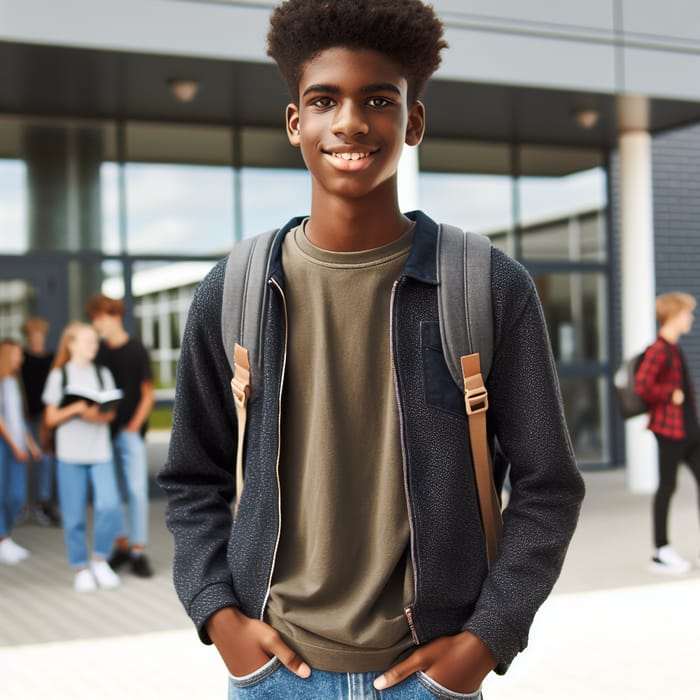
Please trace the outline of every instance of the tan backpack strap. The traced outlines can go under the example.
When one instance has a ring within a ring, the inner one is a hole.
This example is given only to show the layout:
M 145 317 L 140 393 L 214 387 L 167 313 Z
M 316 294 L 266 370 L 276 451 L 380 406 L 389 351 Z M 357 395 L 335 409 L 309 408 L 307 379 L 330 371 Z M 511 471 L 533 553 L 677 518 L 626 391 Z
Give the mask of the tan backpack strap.
M 488 408 L 488 394 L 481 374 L 479 353 L 461 356 L 461 362 L 464 384 L 464 391 L 473 463 L 486 546 L 487 560 L 489 568 L 495 560 L 502 531 L 502 520 L 499 499 L 494 485 L 491 455 L 488 445 L 486 421 L 486 412 Z
M 250 396 L 250 368 L 248 351 L 236 342 L 234 349 L 234 373 L 231 384 L 238 420 L 238 432 L 236 465 L 235 469 L 236 489 L 233 510 L 235 517 L 243 489 L 243 455 L 247 414 L 247 403 Z

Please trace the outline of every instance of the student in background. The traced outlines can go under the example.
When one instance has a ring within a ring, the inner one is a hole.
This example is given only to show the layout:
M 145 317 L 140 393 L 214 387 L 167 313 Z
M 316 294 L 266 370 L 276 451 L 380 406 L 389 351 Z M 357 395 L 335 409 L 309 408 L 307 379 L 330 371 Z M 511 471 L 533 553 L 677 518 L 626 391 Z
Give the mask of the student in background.
M 75 570 L 74 587 L 77 592 L 90 592 L 99 587 L 114 588 L 120 585 L 120 579 L 106 561 L 113 542 L 122 525 L 121 508 L 114 466 L 108 423 L 116 416 L 114 411 L 102 412 L 99 405 L 85 400 L 77 400 L 67 404 L 64 400 L 64 388 L 69 386 L 91 391 L 114 388 L 114 379 L 107 368 L 97 366 L 93 361 L 98 351 L 98 336 L 89 324 L 73 321 L 65 328 L 62 334 L 53 368 L 50 372 L 42 398 L 46 406 L 46 424 L 56 430 L 56 453 L 59 497 L 69 564 Z M 88 491 L 91 486 L 93 495 L 94 529 L 92 555 L 88 553 L 86 534 Z
M 654 573 L 681 574 L 691 571 L 692 565 L 669 544 L 668 522 L 671 499 L 676 489 L 678 469 L 681 462 L 687 464 L 696 481 L 700 498 L 700 432 L 693 383 L 684 354 L 679 345 L 680 336 L 690 333 L 693 324 L 696 301 L 691 295 L 681 292 L 670 292 L 657 297 L 655 307 L 659 330 L 657 339 L 647 350 L 636 374 L 635 385 L 637 392 L 649 405 L 649 428 L 657 438 L 659 458 L 659 484 L 653 500 L 653 525 L 654 547 L 648 567 Z
M 29 317 L 23 322 L 22 331 L 25 338 L 24 359 L 22 366 L 22 377 L 27 403 L 28 425 L 33 438 L 39 445 L 44 406 L 41 397 L 55 355 L 46 347 L 46 338 L 49 328 L 48 321 L 39 317 Z M 55 464 L 51 455 L 43 453 L 38 459 L 32 461 L 33 473 L 29 481 L 30 492 L 27 504 L 32 508 L 34 517 L 37 523 L 43 526 L 60 526 L 60 521 L 54 496 Z
M 18 375 L 23 359 L 21 346 L 13 340 L 2 340 L 0 344 L 0 563 L 16 564 L 30 557 L 30 552 L 13 541 L 10 535 L 26 499 L 26 478 L 25 463 L 30 455 L 35 459 L 40 458 L 41 452 L 30 434 L 26 423 L 23 392 Z
M 148 417 L 154 405 L 154 393 L 151 366 L 146 348 L 136 339 L 130 336 L 123 326 L 124 302 L 101 295 L 92 296 L 86 306 L 87 313 L 103 341 L 96 360 L 110 369 L 119 388 L 125 393 L 118 407 L 116 417 L 111 427 L 117 466 L 120 470 L 127 490 L 128 504 L 127 530 L 120 535 L 110 558 L 110 563 L 116 570 L 128 564 L 132 573 L 141 577 L 150 577 L 154 573 L 145 552 L 148 536 L 148 475 L 146 451 L 144 439 Z

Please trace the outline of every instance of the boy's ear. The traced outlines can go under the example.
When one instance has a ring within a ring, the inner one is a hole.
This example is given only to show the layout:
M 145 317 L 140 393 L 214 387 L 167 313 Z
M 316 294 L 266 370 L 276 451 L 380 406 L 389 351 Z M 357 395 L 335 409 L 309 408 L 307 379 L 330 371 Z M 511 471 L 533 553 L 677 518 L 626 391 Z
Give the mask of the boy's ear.
M 405 143 L 410 146 L 416 146 L 421 143 L 425 129 L 425 108 L 422 102 L 417 101 L 408 109 L 408 118 L 405 139 Z
M 287 105 L 286 112 L 286 126 L 288 139 L 291 145 L 296 147 L 300 146 L 299 108 L 295 104 L 291 103 Z

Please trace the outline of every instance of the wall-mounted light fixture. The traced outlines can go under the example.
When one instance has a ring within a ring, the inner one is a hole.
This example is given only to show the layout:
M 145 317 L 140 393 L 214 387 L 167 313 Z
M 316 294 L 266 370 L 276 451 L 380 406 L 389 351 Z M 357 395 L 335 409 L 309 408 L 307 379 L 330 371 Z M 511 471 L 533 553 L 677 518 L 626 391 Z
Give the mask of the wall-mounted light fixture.
M 199 83 L 197 80 L 188 78 L 171 78 L 167 80 L 168 87 L 171 93 L 177 100 L 183 103 L 188 103 L 192 101 L 198 92 L 199 88 Z
M 573 118 L 578 127 L 582 129 L 589 130 L 596 126 L 600 118 L 600 113 L 597 109 L 589 107 L 583 107 L 573 110 L 572 115 Z

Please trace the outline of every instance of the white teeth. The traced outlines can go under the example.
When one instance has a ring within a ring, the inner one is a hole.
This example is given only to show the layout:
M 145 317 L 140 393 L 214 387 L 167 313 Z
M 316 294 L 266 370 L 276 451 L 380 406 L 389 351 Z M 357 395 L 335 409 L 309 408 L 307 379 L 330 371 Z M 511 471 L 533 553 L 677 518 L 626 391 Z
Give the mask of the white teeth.
M 368 153 L 335 153 L 334 156 L 347 161 L 352 160 L 357 160 L 365 158 L 370 154 Z

